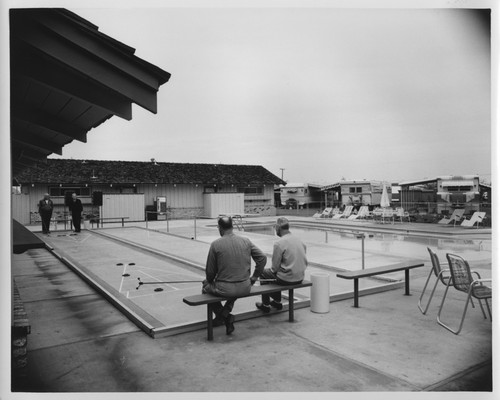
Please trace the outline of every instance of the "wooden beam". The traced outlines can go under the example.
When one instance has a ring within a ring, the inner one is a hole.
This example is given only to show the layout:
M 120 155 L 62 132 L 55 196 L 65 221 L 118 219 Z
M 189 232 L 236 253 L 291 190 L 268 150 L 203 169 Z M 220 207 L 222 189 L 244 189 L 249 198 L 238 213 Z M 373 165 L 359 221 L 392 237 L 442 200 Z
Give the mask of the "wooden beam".
M 131 101 L 154 113 L 157 113 L 157 102 L 156 95 L 158 88 L 151 88 L 146 84 L 127 74 L 116 66 L 96 57 L 92 54 L 84 51 L 66 38 L 60 36 L 38 24 L 24 26 L 15 31 L 16 38 L 26 43 L 38 51 L 67 66 L 67 68 L 77 71 L 82 75 L 88 77 L 111 90 L 116 92 L 127 98 Z
M 31 49 L 20 43 L 15 43 L 16 55 L 12 57 L 12 65 L 11 70 L 13 75 L 33 81 L 71 97 L 78 99 L 91 105 L 99 107 L 109 113 L 116 115 L 127 120 L 132 120 L 132 108 L 131 101 L 122 95 L 96 82 L 93 77 L 80 74 L 64 65 L 36 54 L 35 49 Z
M 29 108 L 20 108 L 15 105 L 11 110 L 11 117 L 13 120 L 22 121 L 46 130 L 86 143 L 87 139 L 86 140 L 87 129 L 59 119 L 55 115 L 50 115 L 42 111 Z
M 31 133 L 25 131 L 21 129 L 17 129 L 13 128 L 11 131 L 11 140 L 16 143 L 23 146 L 27 146 L 36 150 L 38 149 L 44 151 L 46 151 L 60 155 L 62 155 L 62 145 L 56 144 L 55 142 L 41 138 L 41 137 Z

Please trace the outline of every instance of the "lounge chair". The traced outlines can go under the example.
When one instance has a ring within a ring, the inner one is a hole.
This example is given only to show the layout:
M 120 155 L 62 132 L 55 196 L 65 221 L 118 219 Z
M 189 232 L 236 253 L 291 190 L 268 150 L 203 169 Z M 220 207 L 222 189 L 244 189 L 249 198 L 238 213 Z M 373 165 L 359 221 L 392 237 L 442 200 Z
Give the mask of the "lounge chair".
M 472 297 L 476 298 L 479 302 L 484 318 L 487 319 L 482 303 L 484 299 L 491 321 L 492 317 L 490 307 L 487 300 L 492 298 L 492 288 L 483 284 L 487 282 L 491 282 L 491 279 L 481 279 L 479 273 L 470 270 L 468 262 L 459 256 L 451 254 L 447 254 L 450 275 L 437 317 L 437 322 L 442 326 L 454 334 L 458 335 L 462 328 L 469 302 Z M 456 331 L 443 322 L 440 317 L 446 297 L 450 285 L 454 286 L 457 290 L 467 293 L 467 298 L 460 323 Z M 477 275 L 477 279 L 472 279 L 472 273 Z
M 437 254 L 428 247 L 427 248 L 430 255 L 432 265 L 428 277 L 424 286 L 417 305 L 420 310 L 425 315 L 429 307 L 438 283 L 440 280 L 445 286 L 448 284 L 449 274 L 448 269 L 442 268 L 438 258 Z M 422 300 L 424 296 L 426 289 L 431 277 L 434 273 L 436 279 L 425 309 L 422 308 Z
M 346 219 L 353 220 L 358 219 L 365 218 L 370 215 L 369 209 L 368 206 L 361 206 L 357 213 L 358 214 L 352 214 Z
M 460 226 L 467 227 L 473 227 L 477 222 L 477 228 L 478 228 L 480 223 L 482 222 L 486 215 L 486 212 L 475 212 L 469 220 L 465 219 L 463 221 Z
M 330 217 L 331 213 L 333 209 L 332 207 L 326 207 L 323 212 L 319 213 L 316 213 L 312 216 L 315 218 L 326 218 Z
M 358 214 L 360 218 L 368 218 L 372 216 L 372 214 L 369 209 L 369 206 L 363 206 L 362 208 L 361 206 L 360 212 Z
M 318 212 L 313 215 L 314 218 L 330 218 L 333 210 L 333 207 L 326 207 L 322 212 Z
M 448 218 L 445 217 L 438 221 L 439 224 L 448 224 L 453 221 L 455 227 L 456 222 L 460 222 L 460 221 L 463 217 L 465 210 L 463 209 L 455 209 L 450 217 Z
M 343 212 L 332 216 L 332 219 L 337 219 L 346 218 L 350 216 L 352 212 L 353 208 L 353 206 L 346 206 Z

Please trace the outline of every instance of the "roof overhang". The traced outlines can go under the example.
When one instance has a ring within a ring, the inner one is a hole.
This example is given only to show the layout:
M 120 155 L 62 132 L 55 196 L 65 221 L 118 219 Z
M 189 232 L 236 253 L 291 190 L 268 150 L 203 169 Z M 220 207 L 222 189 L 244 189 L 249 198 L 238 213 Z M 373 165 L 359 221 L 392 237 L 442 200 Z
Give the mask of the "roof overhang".
M 132 117 L 132 102 L 154 113 L 157 112 L 157 93 L 160 86 L 170 79 L 169 73 L 135 56 L 134 49 L 98 31 L 98 27 L 66 9 L 42 8 L 36 9 L 10 9 L 11 150 L 12 171 L 13 175 L 55 153 L 61 155 L 63 146 L 75 140 L 86 142 L 88 132 L 115 115 L 129 121 Z
M 402 186 L 412 186 L 421 185 L 434 182 L 437 182 L 437 178 L 432 178 L 430 179 L 426 178 L 424 179 L 411 181 L 401 182 L 397 185 Z
M 324 191 L 337 188 L 340 188 L 340 183 L 336 183 L 332 184 L 321 187 L 321 191 Z

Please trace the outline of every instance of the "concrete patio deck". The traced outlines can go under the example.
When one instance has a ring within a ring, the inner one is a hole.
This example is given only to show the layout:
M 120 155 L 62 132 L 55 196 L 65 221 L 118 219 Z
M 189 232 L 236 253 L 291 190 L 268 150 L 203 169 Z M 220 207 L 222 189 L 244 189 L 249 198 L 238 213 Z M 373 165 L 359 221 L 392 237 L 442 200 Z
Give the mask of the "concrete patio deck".
M 428 267 L 411 273 L 411 296 L 403 296 L 403 290 L 389 290 L 361 297 L 359 309 L 353 307 L 352 298 L 331 302 L 329 313 L 315 314 L 307 307 L 296 310 L 294 323 L 288 323 L 286 312 L 237 320 L 234 335 L 226 336 L 223 328 L 216 328 L 213 342 L 207 342 L 204 329 L 152 339 L 63 263 L 46 250 L 33 250 L 12 258 L 12 275 L 18 286 L 31 326 L 31 333 L 28 337 L 28 365 L 24 374 L 15 381 L 14 394 L 41 393 L 72 393 L 177 392 L 199 394 L 209 392 L 306 392 L 343 394 L 365 392 L 411 393 L 416 392 L 432 393 L 482 391 L 474 394 L 475 398 L 492 395 L 492 361 L 493 357 L 492 324 L 483 318 L 479 308 L 469 308 L 462 332 L 457 337 L 437 324 L 436 315 L 444 288 L 439 287 L 427 315 L 422 315 L 416 305 L 428 273 Z M 206 220 L 197 226 L 197 241 L 204 250 L 188 249 L 189 259 L 202 263 L 206 254 L 205 247 L 214 238 L 213 221 Z M 443 319 L 457 322 L 465 302 L 462 294 L 452 290 Z M 127 240 L 141 244 L 142 229 L 115 228 L 96 231 L 93 235 L 128 235 Z M 171 233 L 188 237 L 192 229 L 192 221 L 171 221 Z M 442 226 L 432 233 L 424 233 L 433 228 L 406 224 L 398 228 L 424 235 L 442 235 Z M 311 246 L 311 261 L 328 258 L 320 251 L 331 253 L 331 247 Z M 491 237 L 491 230 L 466 230 L 460 237 Z M 123 259 L 129 259 L 144 251 L 133 246 L 124 246 Z M 486 277 L 492 277 L 491 266 L 479 259 L 478 266 Z M 348 260 L 352 250 L 336 249 L 335 256 Z M 264 251 L 270 252 L 266 241 L 256 235 L 252 237 Z M 85 251 L 106 253 L 106 249 L 94 244 Z M 150 224 L 149 228 L 164 229 L 159 221 Z M 178 303 L 178 313 L 187 312 L 184 304 Z M 185 249 L 177 248 L 178 256 L 186 257 Z M 271 221 L 275 218 L 262 218 L 255 221 Z M 425 253 L 422 257 L 430 265 Z

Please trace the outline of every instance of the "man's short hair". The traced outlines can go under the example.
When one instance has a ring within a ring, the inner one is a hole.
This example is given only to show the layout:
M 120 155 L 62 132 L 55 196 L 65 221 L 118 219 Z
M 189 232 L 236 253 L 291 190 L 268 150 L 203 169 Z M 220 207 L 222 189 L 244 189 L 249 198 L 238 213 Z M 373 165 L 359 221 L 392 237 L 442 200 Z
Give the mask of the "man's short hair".
M 218 218 L 218 226 L 223 229 L 225 230 L 233 228 L 232 219 L 230 216 L 223 216 Z
M 283 217 L 279 217 L 277 220 L 276 225 L 280 227 L 282 229 L 288 230 L 289 228 L 289 221 L 287 218 Z

